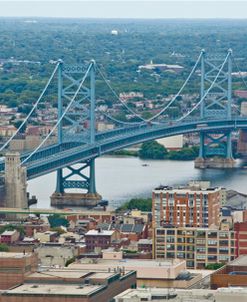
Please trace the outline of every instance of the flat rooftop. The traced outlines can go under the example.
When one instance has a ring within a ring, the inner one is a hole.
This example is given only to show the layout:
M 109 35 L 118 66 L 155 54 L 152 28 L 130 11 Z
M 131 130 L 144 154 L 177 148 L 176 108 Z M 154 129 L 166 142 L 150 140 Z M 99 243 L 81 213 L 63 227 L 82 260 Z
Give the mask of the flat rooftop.
M 92 279 L 103 279 L 101 280 L 107 279 L 115 275 L 115 272 L 108 272 L 108 269 L 98 269 L 93 266 L 91 267 L 93 268 L 86 268 L 81 267 L 77 269 L 75 268 L 70 269 L 72 268 L 65 269 L 67 268 L 59 269 L 49 269 L 42 271 L 33 273 L 27 276 L 29 280 L 33 278 L 34 279 L 44 278 L 48 280 L 51 279 L 57 278 L 72 279 L 85 279 L 83 278 Z
M 210 301 L 214 302 L 215 300 L 213 294 L 213 290 L 184 290 L 160 288 L 138 288 L 136 289 L 129 289 L 123 292 L 116 296 L 117 300 L 115 301 L 122 301 L 120 299 L 128 299 L 130 301 L 136 297 L 144 299 L 150 299 L 147 301 L 155 301 L 159 302 L 168 301 L 167 299 L 169 296 L 169 301 L 179 302 L 183 301 L 190 302 L 206 302 Z
M 247 266 L 247 255 L 242 255 L 240 256 L 236 259 L 232 261 L 228 264 L 226 265 L 229 266 Z
M 237 298 L 241 302 L 246 300 L 247 288 L 220 288 L 216 290 L 204 289 L 196 289 L 188 290 L 178 289 L 152 288 L 138 288 L 136 289 L 129 289 L 121 293 L 115 297 L 117 301 L 122 301 L 119 299 L 128 299 L 129 302 L 131 299 L 136 297 L 149 299 L 151 299 L 147 301 L 155 301 L 160 302 L 167 301 L 167 297 L 170 295 L 171 301 L 178 302 L 184 301 L 189 302 L 195 302 L 222 301 L 224 300 L 220 300 L 214 298 L 219 297 L 223 297 L 223 298 L 227 297 L 228 299 L 224 301 L 233 301 L 229 299 Z M 153 296 L 156 299 L 152 299 Z
M 94 267 L 93 266 L 99 264 L 103 264 L 108 267 L 111 267 L 111 265 L 117 265 L 121 267 L 125 266 L 138 267 L 143 267 L 141 268 L 148 267 L 164 267 L 162 268 L 169 267 L 173 267 L 179 265 L 185 261 L 182 259 L 178 259 L 170 260 L 166 259 L 165 261 L 145 260 L 128 259 L 114 260 L 110 260 L 98 258 L 96 263 L 92 263 L 92 269 Z M 83 268 L 84 263 L 85 264 L 90 264 L 87 262 L 83 262 L 83 258 L 80 263 L 73 263 L 68 267 L 71 268 Z
M 171 194 L 177 193 L 181 194 L 185 194 L 189 193 L 190 194 L 199 193 L 208 194 L 216 192 L 221 191 L 221 188 L 219 187 L 202 188 L 188 187 L 177 187 L 177 188 L 161 186 L 154 189 L 153 192 L 157 193 L 164 192 L 168 192 Z
M 12 258 L 19 259 L 29 257 L 33 254 L 31 253 L 24 253 L 26 254 L 22 253 L 8 252 L 0 252 L 0 259 L 3 258 Z
M 13 294 L 14 295 L 44 295 L 42 294 L 49 295 L 64 295 L 68 296 L 68 295 L 72 296 L 77 295 L 82 296 L 86 296 L 103 288 L 105 286 L 97 285 L 84 285 L 52 284 L 42 284 L 28 283 L 19 286 L 10 290 L 6 291 L 6 294 L 9 295 Z
M 113 230 L 90 230 L 84 235 L 87 236 L 111 236 L 113 234 L 114 234 L 115 231 Z
M 70 279 L 68 278 L 75 279 L 79 279 L 88 276 L 89 272 L 90 271 L 86 271 L 68 270 L 47 270 L 49 271 L 36 272 L 32 274 L 28 275 L 28 278 L 47 278 L 47 279 L 56 277 L 61 278 L 65 278 Z

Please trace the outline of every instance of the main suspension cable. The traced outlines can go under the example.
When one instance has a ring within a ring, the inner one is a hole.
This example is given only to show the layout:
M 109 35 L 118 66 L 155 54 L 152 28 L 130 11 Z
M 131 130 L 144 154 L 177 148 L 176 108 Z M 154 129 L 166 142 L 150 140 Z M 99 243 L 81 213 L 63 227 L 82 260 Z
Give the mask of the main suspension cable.
M 69 103 L 65 109 L 63 113 L 56 123 L 52 129 L 43 141 L 30 153 L 28 157 L 23 160 L 20 165 L 24 164 L 25 163 L 39 150 L 50 137 L 53 133 L 64 117 L 70 108 L 72 104 L 77 96 L 89 73 L 94 64 L 94 62 L 91 62 L 87 70 L 78 87 L 74 95 Z

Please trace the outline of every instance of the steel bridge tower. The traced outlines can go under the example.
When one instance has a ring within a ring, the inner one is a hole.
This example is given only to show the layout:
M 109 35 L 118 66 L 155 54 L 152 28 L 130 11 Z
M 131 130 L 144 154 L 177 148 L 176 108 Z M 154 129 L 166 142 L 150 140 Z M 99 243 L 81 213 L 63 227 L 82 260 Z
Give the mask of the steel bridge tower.
M 200 98 L 204 100 L 200 103 L 200 117 L 202 121 L 202 125 L 205 127 L 208 119 L 223 119 L 230 120 L 232 117 L 232 51 L 230 48 L 223 64 L 222 63 L 222 57 L 209 57 L 204 50 L 202 51 L 201 62 L 201 83 Z M 232 153 L 231 131 L 217 131 L 211 132 L 204 130 L 206 131 L 200 132 L 200 141 L 199 158 L 196 159 L 195 163 L 195 167 L 200 168 L 206 168 L 210 167 L 215 168 L 232 168 L 234 164 Z M 211 86 L 212 86 L 210 90 L 206 90 Z
M 67 66 L 60 60 L 58 71 L 58 119 L 62 116 L 68 103 L 72 101 L 73 97 L 78 90 L 77 98 L 73 102 L 69 110 L 65 115 L 57 130 L 58 142 L 63 151 L 63 144 L 73 144 L 77 147 L 85 145 L 95 144 L 95 79 L 95 61 L 92 60 L 89 66 L 89 71 L 80 88 L 81 82 L 85 76 L 85 66 Z M 75 164 L 77 166 L 68 166 L 64 169 L 57 169 L 57 175 L 56 190 L 51 197 L 51 205 L 56 206 L 96 206 L 102 197 L 96 192 L 95 175 L 95 158 Z M 76 192 L 70 193 L 64 191 L 67 189 L 81 189 L 80 193 Z

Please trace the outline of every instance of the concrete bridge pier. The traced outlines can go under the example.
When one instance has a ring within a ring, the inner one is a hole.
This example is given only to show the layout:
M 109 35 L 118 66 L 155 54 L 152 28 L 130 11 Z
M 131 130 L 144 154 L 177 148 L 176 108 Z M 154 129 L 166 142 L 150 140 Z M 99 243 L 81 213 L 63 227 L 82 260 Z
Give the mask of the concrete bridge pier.
M 27 177 L 26 168 L 21 166 L 20 154 L 17 152 L 7 152 L 5 159 L 5 206 L 13 208 L 28 208 L 27 191 Z

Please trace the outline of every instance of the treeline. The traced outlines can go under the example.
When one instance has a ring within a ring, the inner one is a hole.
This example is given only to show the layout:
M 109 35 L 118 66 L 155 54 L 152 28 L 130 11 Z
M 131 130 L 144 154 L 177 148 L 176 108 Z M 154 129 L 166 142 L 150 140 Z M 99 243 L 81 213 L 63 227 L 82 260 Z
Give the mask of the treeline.
M 142 159 L 169 160 L 193 160 L 198 157 L 199 152 L 199 148 L 198 146 L 188 147 L 184 147 L 180 150 L 176 150 L 168 151 L 164 146 L 160 144 L 156 141 L 151 141 L 143 143 L 139 151 L 127 150 L 120 150 L 114 151 L 109 153 L 109 155 L 120 156 L 132 156 L 139 157 Z
M 117 92 L 128 91 L 140 91 L 144 93 L 145 97 L 153 99 L 158 95 L 165 96 L 177 92 L 188 75 L 198 56 L 201 49 L 205 48 L 208 52 L 224 54 L 229 47 L 229 40 L 234 46 L 234 52 L 240 60 L 237 62 L 242 71 L 247 69 L 247 56 L 246 52 L 247 44 L 246 36 L 247 32 L 247 21 L 214 21 L 152 20 L 130 21 L 126 20 L 119 22 L 112 20 L 105 21 L 99 20 L 82 20 L 46 19 L 38 18 L 37 23 L 27 24 L 23 18 L 13 19 L 0 18 L 1 36 L 0 36 L 2 68 L 0 68 L 0 102 L 12 106 L 20 106 L 24 103 L 30 104 L 36 100 L 45 84 L 54 66 L 48 62 L 60 58 L 67 64 L 75 65 L 88 63 L 90 59 L 94 58 L 107 77 L 113 87 Z M 178 76 L 173 73 L 156 70 L 154 75 L 153 71 L 139 71 L 138 66 L 150 63 L 151 59 L 155 63 L 178 64 L 184 66 L 184 71 Z M 101 91 L 98 97 L 112 101 L 116 100 L 102 80 L 97 75 L 96 92 Z M 199 91 L 199 85 L 198 76 L 193 76 L 188 89 L 184 93 L 194 93 Z M 50 92 L 49 101 L 54 103 L 56 99 L 56 90 L 54 86 Z M 114 36 L 110 35 L 112 29 L 117 29 L 120 35 Z M 238 89 L 240 81 L 234 79 L 234 89 Z M 177 111 L 169 114 L 176 116 Z
M 152 210 L 152 198 L 134 198 L 129 201 L 125 203 L 120 207 L 117 210 L 119 211 L 130 210 L 137 209 L 146 212 L 146 211 L 149 212 Z
M 167 149 L 156 141 L 150 141 L 142 144 L 139 154 L 140 158 L 145 159 L 159 159 L 180 160 L 193 160 L 197 157 L 198 157 L 199 148 L 197 146 L 189 147 L 185 147 L 180 150 L 174 151 L 169 151 L 168 153 Z

